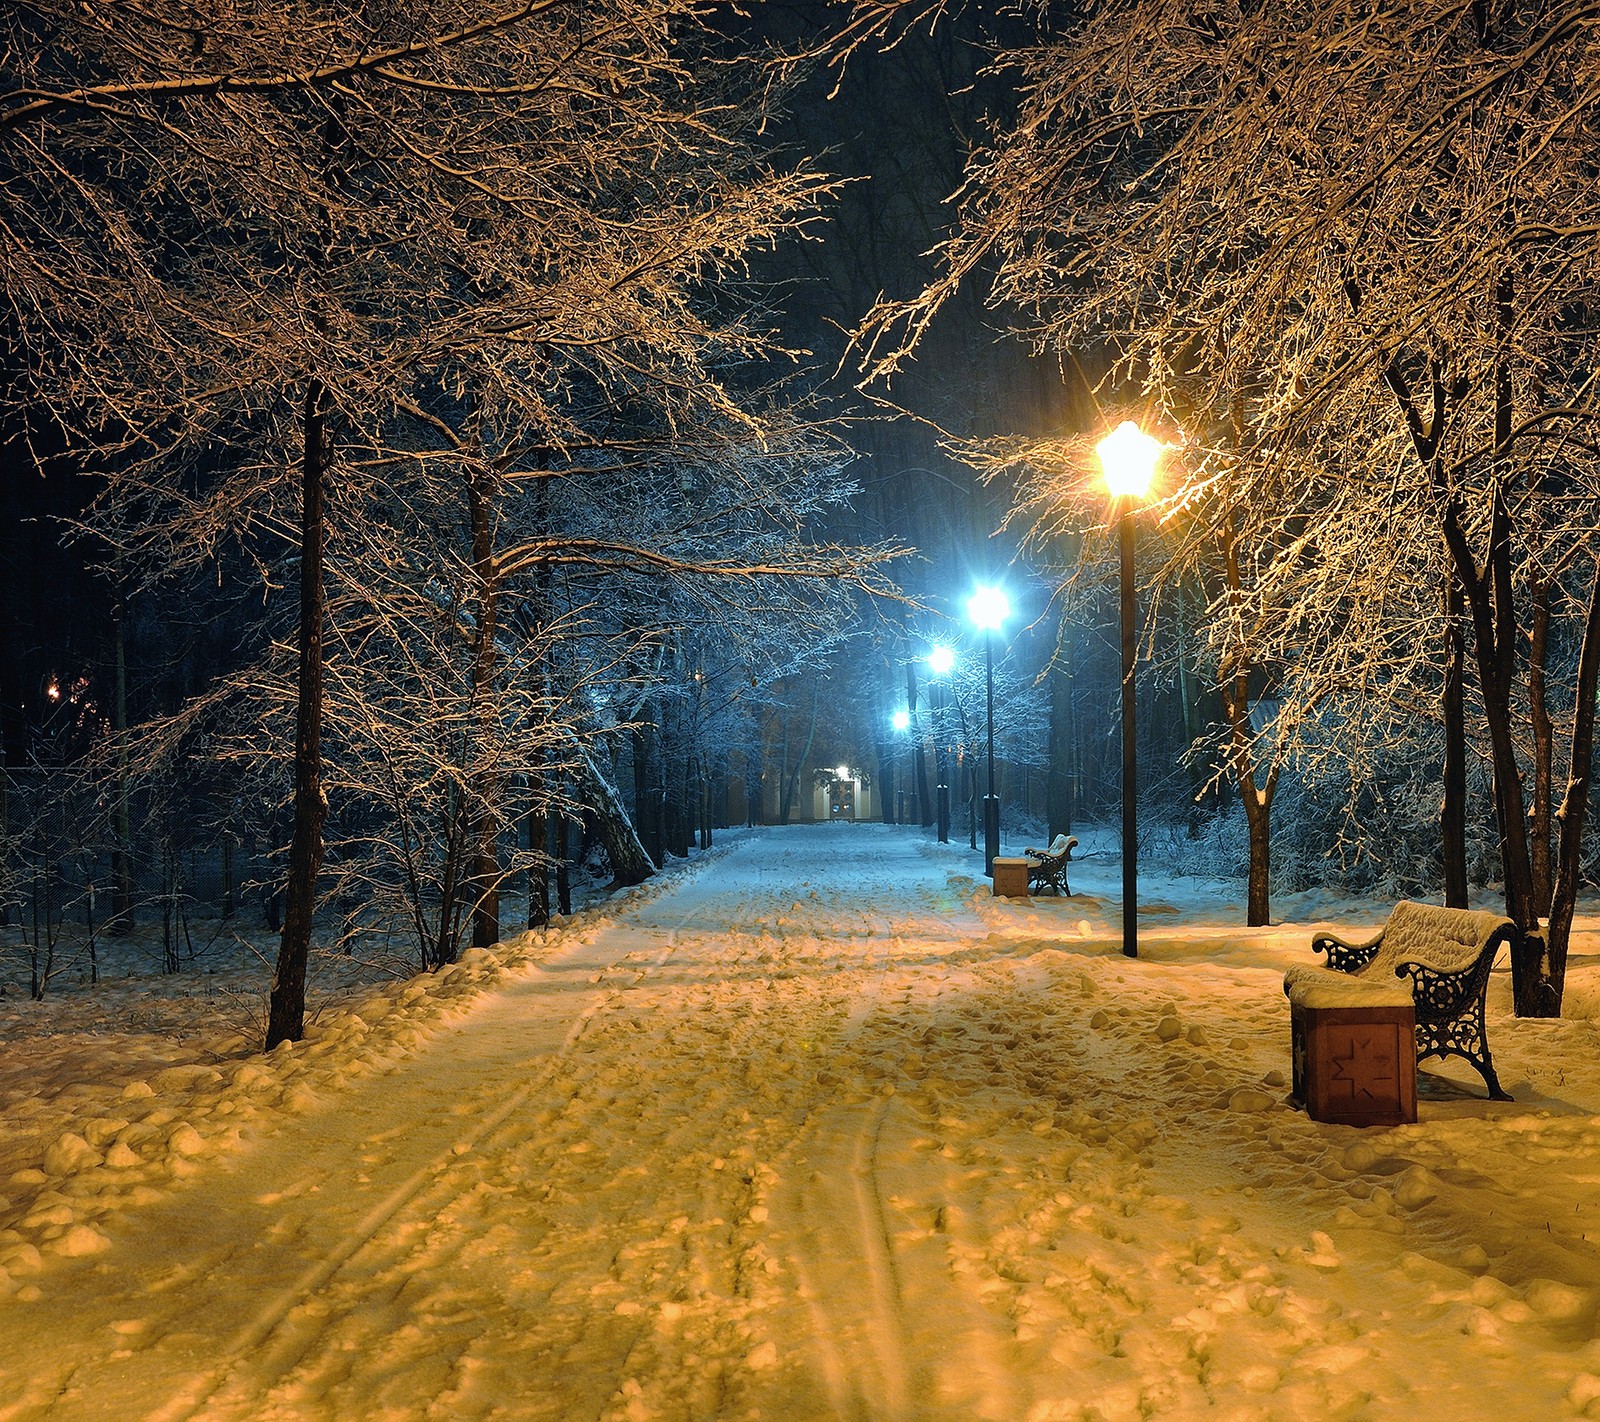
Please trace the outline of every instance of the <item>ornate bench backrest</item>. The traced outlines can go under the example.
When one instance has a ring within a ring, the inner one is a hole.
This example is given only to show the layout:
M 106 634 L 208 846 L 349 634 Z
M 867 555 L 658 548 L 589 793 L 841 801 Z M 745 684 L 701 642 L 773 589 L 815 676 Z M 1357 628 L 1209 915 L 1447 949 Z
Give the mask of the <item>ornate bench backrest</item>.
M 1398 963 L 1418 960 L 1448 971 L 1458 971 L 1472 966 L 1496 932 L 1512 927 L 1511 920 L 1490 911 L 1454 909 L 1407 901 L 1397 901 L 1385 925 L 1382 943 L 1374 960 L 1362 970 L 1362 974 L 1392 976 Z

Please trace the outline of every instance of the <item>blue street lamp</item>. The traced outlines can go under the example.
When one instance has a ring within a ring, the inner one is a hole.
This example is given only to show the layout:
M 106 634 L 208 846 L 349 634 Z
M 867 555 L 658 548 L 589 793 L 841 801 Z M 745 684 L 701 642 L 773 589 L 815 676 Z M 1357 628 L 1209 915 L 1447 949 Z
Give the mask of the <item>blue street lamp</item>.
M 1125 421 L 1095 446 L 1118 521 L 1120 582 L 1122 787 L 1123 953 L 1137 958 L 1137 788 L 1134 677 L 1136 644 L 1135 625 L 1134 510 L 1147 495 L 1160 457 L 1168 446 L 1144 433 L 1134 421 Z
M 903 788 L 905 774 L 904 757 L 904 749 L 902 745 L 895 753 L 896 774 L 900 783 L 895 792 L 893 809 L 894 823 L 905 823 L 905 792 Z M 902 736 L 908 731 L 911 721 L 910 711 L 903 707 L 894 711 L 891 716 L 891 726 L 896 733 Z
M 932 647 L 926 659 L 931 676 L 931 688 L 933 699 L 936 775 L 936 818 L 938 843 L 948 843 L 950 824 L 950 794 L 948 780 L 948 757 L 944 719 L 945 699 L 948 694 L 947 679 L 953 670 L 955 659 L 952 649 L 942 644 Z
M 1011 611 L 1009 600 L 1003 589 L 992 585 L 982 585 L 977 588 L 965 604 L 968 618 L 978 630 L 985 634 L 987 709 L 987 754 L 988 792 L 984 800 L 985 852 L 985 874 L 992 877 L 994 859 L 999 851 L 999 802 L 995 788 L 993 658 L 993 640 Z

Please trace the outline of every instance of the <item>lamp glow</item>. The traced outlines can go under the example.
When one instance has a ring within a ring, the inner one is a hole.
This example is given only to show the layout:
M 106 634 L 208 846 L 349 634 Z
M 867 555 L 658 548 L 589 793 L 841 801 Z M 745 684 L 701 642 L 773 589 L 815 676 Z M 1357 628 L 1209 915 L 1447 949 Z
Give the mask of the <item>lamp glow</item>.
M 1141 430 L 1137 423 L 1127 419 L 1095 446 L 1103 470 L 1107 489 L 1114 498 L 1145 498 L 1153 480 L 1156 466 L 1168 446 Z
M 908 729 L 910 724 L 910 713 L 903 708 L 895 711 L 892 716 L 892 725 L 896 731 L 904 731 Z
M 967 601 L 966 609 L 969 620 L 981 631 L 998 631 L 1011 612 L 1009 600 L 1004 590 L 996 586 L 984 585 L 978 587 Z
M 946 676 L 952 671 L 955 659 L 953 650 L 949 647 L 944 645 L 936 645 L 930 651 L 926 659 L 930 671 L 936 676 Z

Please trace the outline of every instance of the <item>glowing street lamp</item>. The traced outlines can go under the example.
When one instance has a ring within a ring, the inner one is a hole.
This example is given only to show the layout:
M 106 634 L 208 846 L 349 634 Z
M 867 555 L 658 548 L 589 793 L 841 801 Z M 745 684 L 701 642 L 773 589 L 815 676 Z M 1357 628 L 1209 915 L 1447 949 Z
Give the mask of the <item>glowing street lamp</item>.
M 984 800 L 985 848 L 985 874 L 993 877 L 993 860 L 999 852 L 999 801 L 995 791 L 993 656 L 992 651 L 994 634 L 998 632 L 1011 611 L 1009 600 L 1003 589 L 992 585 L 983 585 L 976 589 L 966 604 L 967 616 L 976 628 L 985 634 L 987 709 L 987 754 L 988 792 Z
M 951 675 L 955 661 L 954 652 L 948 645 L 938 644 L 931 648 L 926 659 L 931 676 L 934 718 L 936 777 L 936 809 L 937 839 L 939 843 L 948 843 L 950 823 L 950 795 L 948 781 L 948 760 L 944 722 L 945 698 L 948 693 L 945 679 Z
M 1128 419 L 1097 444 L 1096 449 L 1118 521 L 1120 581 L 1122 787 L 1123 953 L 1130 957 L 1137 957 L 1137 809 L 1136 714 L 1134 688 L 1135 647 L 1135 526 L 1132 516 L 1138 503 L 1147 496 L 1157 463 L 1168 446 L 1142 431 L 1135 422 Z
M 906 776 L 904 743 L 895 748 L 891 764 L 897 783 L 891 782 L 893 788 L 885 787 L 885 796 L 892 823 L 906 823 L 904 785 Z M 909 709 L 902 707 L 892 712 L 890 722 L 893 731 L 899 736 L 905 736 L 911 725 L 911 715 Z

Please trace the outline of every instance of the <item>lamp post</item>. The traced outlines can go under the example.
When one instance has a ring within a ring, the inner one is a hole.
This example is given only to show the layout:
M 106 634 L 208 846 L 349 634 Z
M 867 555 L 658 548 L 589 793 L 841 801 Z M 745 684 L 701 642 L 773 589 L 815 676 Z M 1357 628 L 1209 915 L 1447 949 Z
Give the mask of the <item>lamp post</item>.
M 993 655 L 993 637 L 1010 613 L 1010 604 L 1004 590 L 991 585 L 977 587 L 966 606 L 968 618 L 985 636 L 987 713 L 987 753 L 988 791 L 984 800 L 985 874 L 992 877 L 994 859 L 999 851 L 999 801 L 995 790 Z
M 948 843 L 950 826 L 950 794 L 948 782 L 948 758 L 944 733 L 944 701 L 948 693 L 947 681 L 954 665 L 954 653 L 947 645 L 936 645 L 930 651 L 926 660 L 931 674 L 930 682 L 933 698 L 935 746 L 937 839 L 939 843 Z
M 894 731 L 903 738 L 909 728 L 911 720 L 909 711 L 905 708 L 899 708 L 892 713 L 891 724 Z M 897 823 L 905 823 L 905 790 L 898 787 L 895 819 Z M 897 771 L 901 787 L 903 787 L 905 771 L 904 760 L 904 750 L 903 745 L 896 751 Z
M 1137 958 L 1137 806 L 1136 713 L 1134 683 L 1136 641 L 1135 618 L 1135 527 L 1133 519 L 1136 503 L 1147 495 L 1158 460 L 1167 446 L 1143 432 L 1135 422 L 1126 420 L 1096 445 L 1118 523 L 1119 547 L 1121 664 L 1123 954 Z

